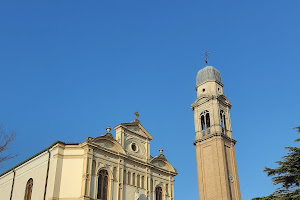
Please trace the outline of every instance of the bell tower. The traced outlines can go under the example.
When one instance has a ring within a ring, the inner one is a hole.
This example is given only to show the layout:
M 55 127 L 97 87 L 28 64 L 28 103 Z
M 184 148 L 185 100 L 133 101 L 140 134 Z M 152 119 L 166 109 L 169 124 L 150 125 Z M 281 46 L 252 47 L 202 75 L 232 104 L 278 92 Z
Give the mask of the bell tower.
M 230 113 L 231 104 L 223 93 L 223 86 L 220 72 L 212 66 L 207 66 L 198 72 L 196 82 L 197 100 L 192 104 L 191 108 L 194 112 L 195 132 L 195 139 L 194 144 L 196 148 L 196 155 L 198 180 L 199 200 L 241 200 L 240 190 L 234 146 L 236 142 L 232 136 Z

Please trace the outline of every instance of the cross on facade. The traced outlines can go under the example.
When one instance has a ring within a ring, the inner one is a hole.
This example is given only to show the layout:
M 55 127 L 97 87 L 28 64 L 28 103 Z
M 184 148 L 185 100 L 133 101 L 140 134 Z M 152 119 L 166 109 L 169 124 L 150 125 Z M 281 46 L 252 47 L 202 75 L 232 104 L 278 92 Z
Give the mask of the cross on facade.
M 140 116 L 138 112 L 138 111 L 134 113 L 136 115 L 136 119 L 137 121 L 139 116 Z

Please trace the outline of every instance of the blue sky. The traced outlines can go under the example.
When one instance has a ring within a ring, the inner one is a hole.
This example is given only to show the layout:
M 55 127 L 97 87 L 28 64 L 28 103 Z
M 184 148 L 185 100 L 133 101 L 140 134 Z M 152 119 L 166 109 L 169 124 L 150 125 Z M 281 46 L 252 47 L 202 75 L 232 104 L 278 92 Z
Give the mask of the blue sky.
M 299 0 L 284 1 L 215 1 L 177 1 L 113 1 L 95 0 L 89 1 L 66 0 L 62 1 L 0 1 L 0 123 L 8 130 L 16 130 L 17 136 L 9 151 L 17 153 L 18 157 L 0 166 L 1 173 L 45 148 L 57 140 L 65 142 L 83 142 L 86 137 L 94 137 L 104 134 L 107 125 L 113 126 L 134 120 L 134 111 L 139 111 L 141 124 L 153 135 L 154 139 L 151 143 L 151 155 L 156 156 L 161 146 L 167 158 L 178 170 L 175 186 L 175 196 L 177 200 L 190 199 L 198 199 L 194 140 L 194 130 L 193 113 L 189 107 L 196 100 L 195 84 L 197 71 L 205 66 L 202 56 L 203 51 L 211 51 L 209 62 L 221 72 L 225 93 L 233 105 L 231 112 L 233 135 L 237 141 L 236 152 L 242 198 L 247 199 L 272 193 L 277 186 L 273 186 L 270 178 L 262 171 L 264 166 L 275 167 L 274 161 L 280 160 L 285 153 L 284 147 L 294 145 L 292 141 L 298 136 L 292 128 L 300 125 L 299 117 L 300 109 L 299 79 L 300 27 Z

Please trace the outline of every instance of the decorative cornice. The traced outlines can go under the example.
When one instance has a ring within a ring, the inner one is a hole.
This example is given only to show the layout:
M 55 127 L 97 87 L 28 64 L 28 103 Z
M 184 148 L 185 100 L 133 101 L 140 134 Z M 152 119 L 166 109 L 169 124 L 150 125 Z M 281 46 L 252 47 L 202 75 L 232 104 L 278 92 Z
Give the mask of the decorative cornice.
M 223 103 L 230 108 L 232 107 L 232 105 L 225 95 L 223 93 L 221 96 L 220 94 L 217 98 L 219 101 Z
M 207 102 L 211 100 L 217 99 L 218 100 L 222 103 L 229 107 L 230 109 L 232 105 L 231 104 L 227 98 L 224 94 L 218 95 L 210 95 L 202 94 L 204 95 L 200 95 L 199 98 L 197 98 L 195 102 L 191 105 L 191 109 L 194 110 L 194 108 Z M 204 101 L 200 102 L 200 100 L 202 100 L 205 99 Z
M 226 140 L 233 143 L 234 144 L 236 144 L 237 141 L 227 136 L 223 133 L 213 133 L 215 134 L 210 134 L 204 137 L 194 141 L 193 144 L 194 145 L 196 146 L 197 143 L 201 143 L 201 142 L 205 141 L 214 137 L 221 137 Z
M 6 174 L 24 164 L 36 157 L 45 152 L 51 149 L 56 146 L 56 145 L 61 147 L 65 147 L 65 145 L 78 145 L 81 143 L 65 143 L 60 141 L 56 141 L 47 148 L 43 150 L 29 158 L 22 162 L 10 169 L 0 175 L 0 177 L 1 177 Z

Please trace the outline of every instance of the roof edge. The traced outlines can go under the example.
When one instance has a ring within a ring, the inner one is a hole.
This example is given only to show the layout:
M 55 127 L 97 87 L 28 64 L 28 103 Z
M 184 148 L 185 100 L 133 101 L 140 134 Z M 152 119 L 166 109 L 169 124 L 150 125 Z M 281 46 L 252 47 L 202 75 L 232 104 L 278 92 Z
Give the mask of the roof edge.
M 57 141 L 53 143 L 48 147 L 39 152 L 27 159 L 20 163 L 8 170 L 1 174 L 0 173 L 0 177 L 1 177 L 6 174 L 20 166 L 32 159 L 36 157 L 41 154 L 50 149 L 57 144 L 68 145 L 77 145 L 81 143 L 66 143 L 59 141 Z

